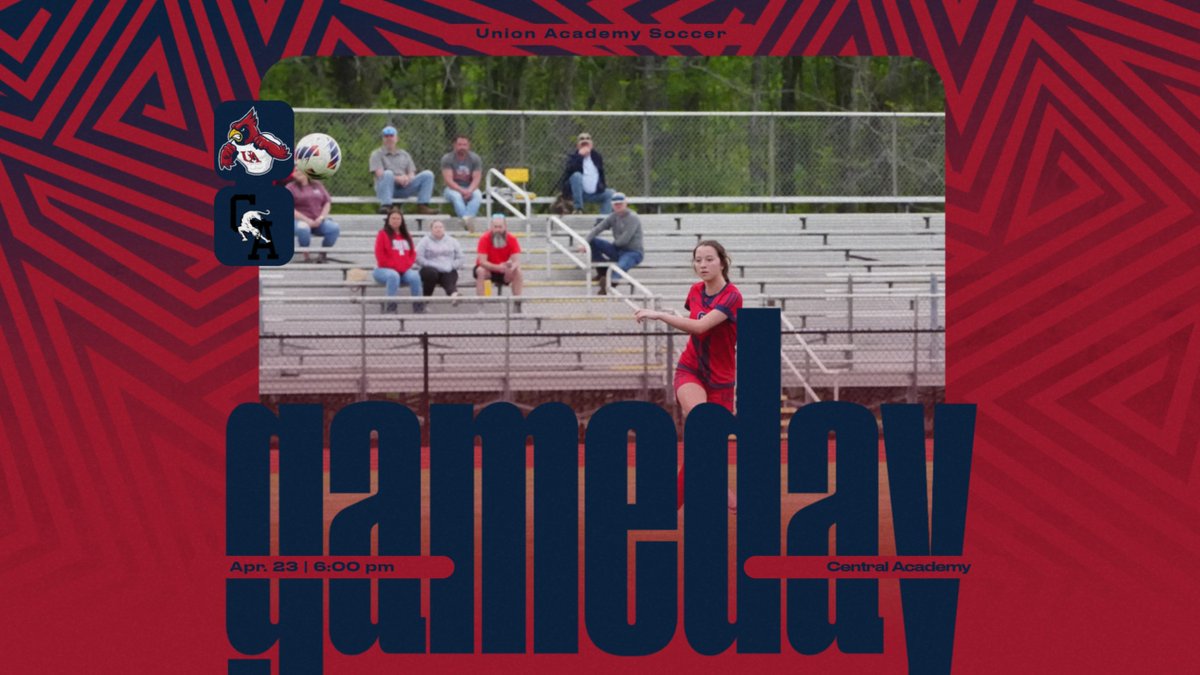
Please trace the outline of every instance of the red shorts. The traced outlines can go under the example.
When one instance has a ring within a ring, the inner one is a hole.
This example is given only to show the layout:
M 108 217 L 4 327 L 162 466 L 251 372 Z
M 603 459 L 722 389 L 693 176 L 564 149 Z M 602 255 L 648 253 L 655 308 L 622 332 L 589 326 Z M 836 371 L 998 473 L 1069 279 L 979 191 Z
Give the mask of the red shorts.
M 707 385 L 698 377 L 694 374 L 681 369 L 676 369 L 674 380 L 674 387 L 676 391 L 684 384 L 693 383 L 702 387 L 706 394 L 706 402 L 718 404 L 734 413 L 734 394 L 735 390 L 733 386 L 718 388 Z

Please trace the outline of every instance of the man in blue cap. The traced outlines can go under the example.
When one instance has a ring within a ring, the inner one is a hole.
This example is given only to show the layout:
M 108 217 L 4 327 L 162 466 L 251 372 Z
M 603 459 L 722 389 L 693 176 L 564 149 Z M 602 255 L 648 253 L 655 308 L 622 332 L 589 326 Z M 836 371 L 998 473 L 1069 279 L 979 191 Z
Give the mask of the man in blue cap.
M 428 170 L 417 172 L 415 164 L 407 151 L 397 148 L 396 128 L 388 124 L 382 130 L 382 146 L 374 151 L 369 157 L 369 169 L 374 175 L 374 185 L 381 213 L 387 213 L 394 199 L 403 199 L 416 196 L 418 201 L 417 212 L 426 215 L 437 213 L 429 204 L 431 199 L 434 180 L 432 172 Z
M 613 212 L 595 225 L 585 237 L 591 248 L 592 263 L 597 267 L 597 274 L 594 281 L 600 285 L 599 292 L 602 296 L 607 293 L 607 271 L 603 268 L 612 263 L 626 272 L 642 262 L 644 254 L 642 225 L 636 212 L 627 207 L 626 194 L 616 191 L 611 198 Z M 600 233 L 612 229 L 612 242 L 598 237 Z M 580 252 L 586 251 L 586 246 L 580 245 Z

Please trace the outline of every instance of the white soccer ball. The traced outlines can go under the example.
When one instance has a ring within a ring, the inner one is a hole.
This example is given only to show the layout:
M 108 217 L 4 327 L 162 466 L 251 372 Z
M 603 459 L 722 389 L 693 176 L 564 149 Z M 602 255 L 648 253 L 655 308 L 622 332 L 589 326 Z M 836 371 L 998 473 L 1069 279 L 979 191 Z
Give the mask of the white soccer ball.
M 340 147 L 335 139 L 328 135 L 321 133 L 313 133 L 305 136 L 297 142 L 294 155 L 296 168 L 314 178 L 325 179 L 335 174 L 340 166 L 342 157 Z

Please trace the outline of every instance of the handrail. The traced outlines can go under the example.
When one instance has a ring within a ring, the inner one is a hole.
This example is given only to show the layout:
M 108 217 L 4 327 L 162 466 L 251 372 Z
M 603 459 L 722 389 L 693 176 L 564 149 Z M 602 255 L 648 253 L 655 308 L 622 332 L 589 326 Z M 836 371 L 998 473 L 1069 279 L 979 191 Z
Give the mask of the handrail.
M 585 279 L 586 295 L 592 296 L 591 257 L 591 246 L 587 239 L 568 226 L 556 216 L 551 215 L 547 220 L 547 229 L 546 234 L 548 246 L 552 246 L 565 255 L 578 267 L 584 271 Z M 554 231 L 556 227 L 560 229 L 572 239 L 577 241 L 585 248 L 584 252 L 587 256 L 586 261 L 580 259 L 569 249 L 554 239 Z M 548 247 L 546 255 L 548 270 L 550 266 L 550 251 Z
M 812 388 L 788 355 L 781 350 L 780 355 L 783 362 L 799 380 L 806 393 L 816 402 L 820 402 L 820 398 Z M 835 393 L 835 400 L 838 398 Z
M 638 281 L 626 271 L 614 265 L 609 265 L 607 269 L 606 285 L 610 293 L 617 297 L 622 299 L 625 303 L 636 310 L 640 308 L 634 302 L 618 290 L 613 282 L 612 277 L 614 272 L 622 279 L 630 284 L 633 290 L 640 292 L 647 299 L 656 299 L 659 297 Z
M 532 200 L 530 193 L 515 184 L 495 168 L 491 168 L 486 176 L 485 189 L 489 198 L 487 213 L 489 220 L 492 214 L 491 200 L 497 201 L 516 217 L 525 219 L 528 232 L 528 222 L 532 215 Z M 515 195 L 524 200 L 525 204 L 525 213 L 523 214 L 507 200 L 494 190 L 492 184 L 493 175 L 513 190 Z
M 626 271 L 614 265 L 608 265 L 607 275 L 605 278 L 605 284 L 609 292 L 621 299 L 628 305 L 636 310 L 641 309 L 637 304 L 623 293 L 618 291 L 616 283 L 612 283 L 612 273 L 616 273 L 624 280 L 629 282 L 629 286 L 636 291 L 642 293 L 643 299 L 652 300 L 658 300 L 660 295 L 657 295 Z
M 781 310 L 780 315 L 781 321 L 793 335 L 806 352 L 814 361 L 819 369 L 823 374 L 836 376 L 842 372 L 830 370 L 820 359 L 804 339 L 797 331 L 794 325 Z

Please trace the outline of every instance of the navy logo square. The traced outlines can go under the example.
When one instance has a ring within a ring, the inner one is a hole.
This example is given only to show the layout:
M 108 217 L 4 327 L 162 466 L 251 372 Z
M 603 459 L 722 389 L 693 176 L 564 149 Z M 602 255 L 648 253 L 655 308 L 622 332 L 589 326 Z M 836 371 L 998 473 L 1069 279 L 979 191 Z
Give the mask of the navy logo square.
M 243 185 L 224 188 L 218 192 L 215 210 L 214 249 L 219 262 L 232 266 L 278 266 L 288 263 L 294 255 L 294 202 L 291 193 L 284 187 L 267 186 L 251 189 Z
M 222 178 L 238 182 L 250 182 L 265 184 L 286 179 L 292 172 L 294 160 L 294 118 L 292 109 L 287 103 L 280 101 L 249 100 L 219 103 L 216 109 L 214 123 L 215 169 Z

